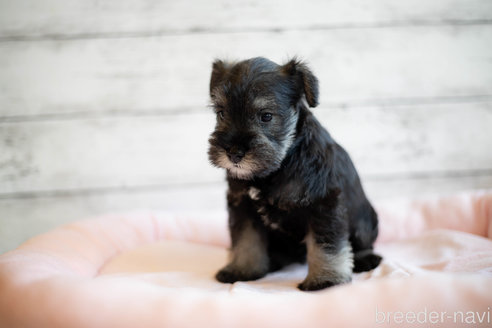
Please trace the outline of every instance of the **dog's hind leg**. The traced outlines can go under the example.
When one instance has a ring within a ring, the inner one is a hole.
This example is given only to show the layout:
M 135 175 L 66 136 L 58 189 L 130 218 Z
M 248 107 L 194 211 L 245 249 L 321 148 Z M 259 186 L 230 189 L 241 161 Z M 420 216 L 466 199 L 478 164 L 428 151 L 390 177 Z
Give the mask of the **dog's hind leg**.
M 363 214 L 357 218 L 351 230 L 350 240 L 354 254 L 354 263 L 353 272 L 357 273 L 371 270 L 377 267 L 383 258 L 373 252 L 373 244 L 378 234 L 378 225 L 377 214 L 369 203 L 368 203 L 361 209 Z
M 374 253 L 372 249 L 364 249 L 366 250 L 361 250 L 354 253 L 354 263 L 353 272 L 356 273 L 367 271 L 369 271 L 377 267 L 380 263 L 383 258 L 379 255 Z

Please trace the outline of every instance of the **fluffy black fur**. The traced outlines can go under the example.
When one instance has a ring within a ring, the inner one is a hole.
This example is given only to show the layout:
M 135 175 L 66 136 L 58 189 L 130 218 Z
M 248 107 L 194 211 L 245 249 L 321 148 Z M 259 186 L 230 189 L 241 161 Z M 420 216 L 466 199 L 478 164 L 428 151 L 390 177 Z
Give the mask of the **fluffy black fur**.
M 371 251 L 378 232 L 377 215 L 365 195 L 355 168 L 347 152 L 333 140 L 306 106 L 315 107 L 318 103 L 318 81 L 306 65 L 295 59 L 282 66 L 263 58 L 254 58 L 236 63 L 214 62 L 210 85 L 212 105 L 217 113 L 217 126 L 210 138 L 209 156 L 212 164 L 227 169 L 229 225 L 232 242 L 230 263 L 216 274 L 216 278 L 222 282 L 230 283 L 240 280 L 254 280 L 291 263 L 307 261 L 309 266 L 308 276 L 298 287 L 303 290 L 315 290 L 350 281 L 351 273 L 372 270 L 382 259 Z

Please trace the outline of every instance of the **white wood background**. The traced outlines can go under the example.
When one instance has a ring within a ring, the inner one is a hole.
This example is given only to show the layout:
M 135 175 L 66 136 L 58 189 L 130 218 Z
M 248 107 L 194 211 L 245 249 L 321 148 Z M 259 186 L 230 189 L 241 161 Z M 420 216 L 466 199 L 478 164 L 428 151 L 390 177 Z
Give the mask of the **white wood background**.
M 336 139 L 351 153 L 369 195 L 373 200 L 492 187 L 492 0 L 306 0 L 302 1 L 246 0 L 179 1 L 135 0 L 103 1 L 53 0 L 0 0 L 0 252 L 13 248 L 26 239 L 60 224 L 100 213 L 125 211 L 143 208 L 181 210 L 211 210 L 225 207 L 223 172 L 210 166 L 206 156 L 207 139 L 214 126 L 214 116 L 206 106 L 211 62 L 215 57 L 237 59 L 261 55 L 281 63 L 294 54 L 306 59 L 321 82 L 321 105 L 314 111 Z

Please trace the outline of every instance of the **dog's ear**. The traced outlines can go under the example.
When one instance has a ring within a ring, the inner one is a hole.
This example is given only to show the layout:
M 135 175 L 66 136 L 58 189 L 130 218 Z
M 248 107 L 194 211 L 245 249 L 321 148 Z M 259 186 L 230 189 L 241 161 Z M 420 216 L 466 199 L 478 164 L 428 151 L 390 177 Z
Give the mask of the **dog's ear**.
M 318 79 L 314 75 L 307 66 L 307 65 L 302 62 L 296 58 L 294 58 L 280 68 L 284 74 L 296 77 L 299 87 L 303 92 L 305 96 L 306 100 L 310 107 L 315 107 L 318 105 L 319 89 Z
M 229 65 L 223 61 L 218 59 L 213 62 L 210 83 L 210 94 L 212 94 L 212 92 L 223 78 L 227 71 Z

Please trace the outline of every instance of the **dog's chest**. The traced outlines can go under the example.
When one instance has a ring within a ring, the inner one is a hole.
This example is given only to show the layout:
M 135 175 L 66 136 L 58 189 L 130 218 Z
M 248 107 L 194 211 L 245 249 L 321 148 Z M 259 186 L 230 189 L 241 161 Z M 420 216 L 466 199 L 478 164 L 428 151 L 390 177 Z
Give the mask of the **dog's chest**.
M 293 230 L 297 230 L 296 225 L 299 225 L 299 219 L 287 211 L 284 211 L 275 206 L 268 194 L 253 186 L 248 188 L 248 197 L 252 200 L 256 210 L 265 226 L 266 226 L 273 230 L 277 230 L 285 232 L 290 232 Z

